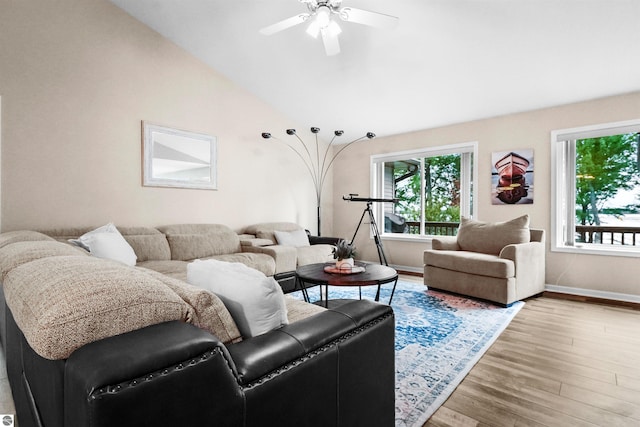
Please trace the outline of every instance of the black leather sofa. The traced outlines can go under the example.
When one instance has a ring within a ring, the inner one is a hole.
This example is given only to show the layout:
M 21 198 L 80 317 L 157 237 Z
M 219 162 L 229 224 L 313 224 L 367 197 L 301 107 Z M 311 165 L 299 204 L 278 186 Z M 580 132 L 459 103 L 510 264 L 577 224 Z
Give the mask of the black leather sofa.
M 230 426 L 234 427 L 273 426 L 342 426 L 392 426 L 394 422 L 394 316 L 391 307 L 368 301 L 353 301 L 264 334 L 234 344 L 224 345 L 213 335 L 186 323 L 175 321 L 158 324 L 84 345 L 64 360 L 47 360 L 35 353 L 16 324 L 2 294 L 0 304 L 1 332 L 7 363 L 7 369 L 20 427 L 131 427 L 136 426 L 173 427 Z

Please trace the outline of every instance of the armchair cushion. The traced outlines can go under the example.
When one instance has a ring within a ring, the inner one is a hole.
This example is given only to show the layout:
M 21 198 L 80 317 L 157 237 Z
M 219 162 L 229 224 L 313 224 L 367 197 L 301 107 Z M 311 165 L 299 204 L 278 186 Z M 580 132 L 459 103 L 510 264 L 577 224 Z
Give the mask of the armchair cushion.
M 529 215 L 524 215 L 509 221 L 492 223 L 477 221 L 466 218 L 461 218 L 461 224 L 458 231 L 457 242 L 461 250 L 489 254 L 498 255 L 503 248 L 510 244 L 526 243 L 530 241 L 529 222 Z
M 476 252 L 460 251 L 449 251 L 437 250 L 424 253 L 425 264 L 449 270 L 484 276 L 499 278 L 508 278 L 515 276 L 515 265 L 513 260 L 500 258 L 498 256 Z

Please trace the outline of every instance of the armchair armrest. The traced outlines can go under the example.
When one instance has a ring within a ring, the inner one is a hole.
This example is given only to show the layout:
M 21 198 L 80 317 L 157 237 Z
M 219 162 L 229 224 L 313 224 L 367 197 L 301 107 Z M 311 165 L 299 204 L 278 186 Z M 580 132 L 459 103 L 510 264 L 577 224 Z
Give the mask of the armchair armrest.
M 511 244 L 504 247 L 501 251 L 499 255 L 500 258 L 509 259 L 513 261 L 517 264 L 523 261 L 531 261 L 538 258 L 544 259 L 544 243 L 540 242 L 529 242 L 527 243 Z
M 527 242 L 529 243 L 511 244 L 506 246 L 500 251 L 499 258 L 508 259 L 514 262 L 516 280 L 518 288 L 518 293 L 529 295 L 533 295 L 544 291 L 545 285 L 545 242 Z
M 243 403 L 235 369 L 225 346 L 214 336 L 189 324 L 175 321 L 155 325 L 88 344 L 75 351 L 66 362 L 65 369 L 64 424 L 69 426 L 106 427 L 115 425 L 130 427 L 144 425 L 164 426 L 181 425 L 207 425 L 213 420 L 226 420 L 228 424 L 242 425 Z
M 461 250 L 457 242 L 457 238 L 454 236 L 441 236 L 432 239 L 432 249 L 437 250 Z

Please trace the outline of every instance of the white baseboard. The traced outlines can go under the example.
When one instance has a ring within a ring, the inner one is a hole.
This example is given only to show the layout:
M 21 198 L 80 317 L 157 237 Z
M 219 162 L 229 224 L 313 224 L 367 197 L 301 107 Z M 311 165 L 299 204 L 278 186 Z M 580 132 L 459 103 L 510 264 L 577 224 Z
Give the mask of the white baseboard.
M 389 267 L 391 267 L 399 271 L 403 271 L 422 274 L 424 273 L 424 268 L 419 267 L 415 267 L 399 265 L 394 265 L 390 264 Z
M 579 288 L 546 284 L 545 289 L 546 291 L 566 294 L 580 296 L 596 298 L 616 301 L 631 302 L 640 304 L 640 295 L 627 294 L 612 292 Z M 400 271 L 423 274 L 425 269 L 417 267 L 398 265 L 389 265 L 393 268 Z
M 640 295 L 625 294 L 612 292 L 570 287 L 546 284 L 545 291 L 561 293 L 572 295 L 582 296 L 603 299 L 636 303 L 640 303 Z

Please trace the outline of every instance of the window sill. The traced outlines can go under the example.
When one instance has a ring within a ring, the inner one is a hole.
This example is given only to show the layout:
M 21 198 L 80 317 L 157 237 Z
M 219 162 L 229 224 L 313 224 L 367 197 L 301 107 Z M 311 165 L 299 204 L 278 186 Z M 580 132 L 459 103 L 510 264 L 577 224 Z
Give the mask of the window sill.
M 573 253 L 587 255 L 615 256 L 622 257 L 632 257 L 636 258 L 640 257 L 640 246 L 615 246 L 599 244 L 590 244 L 578 244 L 575 246 L 560 246 L 552 245 L 551 250 L 553 252 Z
M 397 233 L 399 234 L 383 234 L 380 236 L 382 240 L 387 241 L 398 241 L 420 243 L 428 243 L 430 244 L 433 239 L 439 236 L 430 236 L 411 234 L 403 234 Z

